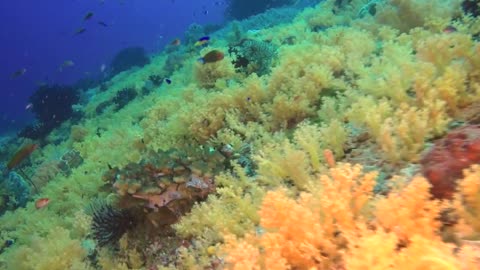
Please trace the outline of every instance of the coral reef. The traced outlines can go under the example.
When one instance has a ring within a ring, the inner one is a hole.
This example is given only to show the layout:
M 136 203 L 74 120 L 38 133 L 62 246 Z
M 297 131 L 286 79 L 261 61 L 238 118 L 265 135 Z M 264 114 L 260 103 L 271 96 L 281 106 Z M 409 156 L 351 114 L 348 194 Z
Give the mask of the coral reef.
M 480 265 L 479 178 L 480 47 L 477 41 L 480 18 L 463 13 L 460 0 L 436 1 L 406 0 L 377 1 L 359 0 L 338 0 L 312 1 L 306 0 L 229 24 L 220 30 L 203 26 L 192 26 L 179 44 L 152 55 L 150 64 L 109 77 L 99 86 L 86 91 L 74 108 L 83 118 L 73 126 L 60 125 L 49 132 L 29 160 L 20 166 L 41 189 L 24 206 L 0 215 L 0 268 L 13 269 L 94 269 L 460 269 L 478 269 Z M 2 145 L 1 155 L 12 157 L 17 147 L 35 142 L 17 139 Z M 204 34 L 211 38 L 206 47 L 193 45 Z M 35 208 L 35 199 L 49 199 L 49 205 L 40 209 Z M 98 198 L 105 201 L 87 211 L 88 204 Z M 215 57 L 201 64 L 198 60 L 212 52 Z M 40 122 L 31 132 L 40 132 L 47 126 Z
M 0 201 L 1 199 L 0 208 L 0 214 L 2 214 L 8 210 L 14 210 L 19 207 L 24 207 L 29 199 L 30 197 L 31 188 L 27 181 L 23 177 L 17 173 L 12 171 L 8 175 L 5 179 L 3 179 L 0 185 Z

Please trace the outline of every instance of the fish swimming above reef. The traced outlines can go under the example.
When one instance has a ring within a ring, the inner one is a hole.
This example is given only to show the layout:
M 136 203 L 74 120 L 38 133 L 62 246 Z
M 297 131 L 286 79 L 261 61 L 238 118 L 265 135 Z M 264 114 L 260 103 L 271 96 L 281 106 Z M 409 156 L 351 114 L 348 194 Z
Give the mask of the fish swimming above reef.
M 173 40 L 170 44 L 172 46 L 177 46 L 181 45 L 181 40 L 177 38 Z
M 36 209 L 40 209 L 46 206 L 47 206 L 50 201 L 50 199 L 48 198 L 41 198 L 35 201 L 35 205 Z
M 213 63 L 221 60 L 224 59 L 224 53 L 221 52 L 217 50 L 213 50 L 209 52 L 202 57 L 198 59 L 199 62 L 203 64 L 209 63 Z
M 210 37 L 208 36 L 203 36 L 205 37 L 201 37 L 197 42 L 195 42 L 194 46 L 206 46 L 210 40 Z
M 18 150 L 13 156 L 8 163 L 7 166 L 8 169 L 11 170 L 16 167 L 23 161 L 32 154 L 32 152 L 39 146 L 36 144 L 27 144 Z
M 457 30 L 454 26 L 450 25 L 449 25 L 443 29 L 443 33 L 447 33 L 446 34 L 457 32 Z
M 88 12 L 84 17 L 84 19 L 82 20 L 86 21 L 92 18 L 94 14 L 92 13 L 94 12 Z
M 16 71 L 13 74 L 12 72 L 11 78 L 17 78 L 24 75 L 25 74 L 27 70 L 26 68 L 21 68 L 23 69 L 20 69 Z
M 98 24 L 104 27 L 108 27 L 108 26 L 105 22 L 101 21 L 99 21 Z
M 62 72 L 64 68 L 69 67 L 70 67 L 74 66 L 74 62 L 70 60 L 67 60 L 63 62 L 61 66 L 60 66 L 58 70 L 60 71 L 58 72 Z
M 75 30 L 75 35 L 78 35 L 83 33 L 87 30 L 84 28 L 79 28 L 76 32 Z

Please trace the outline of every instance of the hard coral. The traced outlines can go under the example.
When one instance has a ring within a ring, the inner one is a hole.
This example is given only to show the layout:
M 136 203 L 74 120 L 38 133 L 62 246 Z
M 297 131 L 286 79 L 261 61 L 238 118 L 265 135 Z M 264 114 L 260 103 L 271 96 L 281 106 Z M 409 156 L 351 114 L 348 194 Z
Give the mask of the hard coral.
M 462 171 L 472 165 L 480 162 L 480 125 L 469 125 L 451 131 L 443 138 L 436 142 L 434 147 L 421 159 L 422 168 L 422 172 L 432 185 L 431 192 L 435 198 L 447 199 L 451 199 L 456 189 L 456 180 L 462 177 Z

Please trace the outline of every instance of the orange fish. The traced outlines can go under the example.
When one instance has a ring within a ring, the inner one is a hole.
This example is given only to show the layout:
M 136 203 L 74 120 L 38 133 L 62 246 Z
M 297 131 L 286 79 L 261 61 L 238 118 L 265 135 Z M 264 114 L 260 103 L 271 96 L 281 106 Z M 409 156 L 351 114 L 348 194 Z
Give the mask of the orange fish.
M 199 61 L 200 62 L 204 64 L 209 63 L 213 63 L 221 60 L 224 59 L 224 53 L 221 52 L 217 50 L 212 50 L 203 56 L 202 58 L 198 59 Z
M 170 45 L 175 46 L 179 46 L 181 43 L 180 39 L 176 38 L 178 39 L 173 40 L 170 44 Z
M 8 163 L 6 167 L 10 170 L 16 167 L 17 166 L 33 152 L 38 146 L 37 144 L 28 144 L 24 146 L 19 150 L 17 151 Z
M 41 198 L 37 200 L 36 199 L 35 206 L 38 209 L 40 209 L 48 205 L 49 201 L 50 201 L 49 198 Z

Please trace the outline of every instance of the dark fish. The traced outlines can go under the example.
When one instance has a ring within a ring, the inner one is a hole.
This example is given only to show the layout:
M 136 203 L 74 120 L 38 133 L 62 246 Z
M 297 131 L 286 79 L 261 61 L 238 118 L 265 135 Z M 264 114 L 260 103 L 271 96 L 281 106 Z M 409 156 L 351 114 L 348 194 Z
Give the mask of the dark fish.
M 108 27 L 108 26 L 105 22 L 101 21 L 99 21 L 98 24 L 104 27 Z
M 16 71 L 13 73 L 12 73 L 11 77 L 14 78 L 20 77 L 21 76 L 25 74 L 27 70 L 26 68 L 21 68 L 23 69 L 20 69 Z
M 202 64 L 211 63 L 213 63 L 221 60 L 224 59 L 224 53 L 221 52 L 217 50 L 212 50 L 203 56 L 202 58 L 198 59 Z
M 181 44 L 181 40 L 177 38 L 178 39 L 174 39 L 170 44 L 172 46 L 179 46 Z
M 88 12 L 84 17 L 84 21 L 88 20 L 93 17 L 94 13 L 93 15 L 93 12 Z
M 84 28 L 79 28 L 75 33 L 75 35 L 78 35 L 83 33 L 87 30 Z
M 170 79 L 166 78 L 165 81 L 167 84 L 171 84 L 172 82 Z
M 454 26 L 450 25 L 449 25 L 443 29 L 443 32 L 448 34 L 449 33 L 457 32 L 457 30 Z

